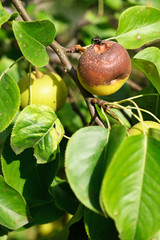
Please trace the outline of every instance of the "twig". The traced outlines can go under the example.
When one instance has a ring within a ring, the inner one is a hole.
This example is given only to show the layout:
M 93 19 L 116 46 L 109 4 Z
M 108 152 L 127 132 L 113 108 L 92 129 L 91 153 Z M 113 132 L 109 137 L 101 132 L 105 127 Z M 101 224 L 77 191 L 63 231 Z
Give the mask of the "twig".
M 129 86 L 131 86 L 129 87 L 136 91 L 138 91 L 138 92 L 142 90 L 142 87 L 137 84 L 129 79 L 128 78 L 128 82 L 127 80 Z
M 64 48 L 57 42 L 54 40 L 50 45 L 51 48 L 56 52 L 65 68 L 65 72 L 67 72 L 71 77 L 77 85 L 81 92 L 87 104 L 92 118 L 94 118 L 94 122 L 101 126 L 105 126 L 104 125 L 95 107 L 91 103 L 90 98 L 93 98 L 92 94 L 91 94 L 82 87 L 77 76 L 76 70 L 74 69 L 66 55 Z M 12 0 L 12 2 L 16 9 L 17 9 L 21 16 L 24 21 L 31 21 L 31 19 L 24 7 L 20 0 Z
M 83 115 L 79 109 L 74 101 L 74 100 L 69 90 L 68 93 L 69 100 L 71 104 L 72 108 L 79 116 L 84 126 L 88 125 L 87 124 L 85 117 Z

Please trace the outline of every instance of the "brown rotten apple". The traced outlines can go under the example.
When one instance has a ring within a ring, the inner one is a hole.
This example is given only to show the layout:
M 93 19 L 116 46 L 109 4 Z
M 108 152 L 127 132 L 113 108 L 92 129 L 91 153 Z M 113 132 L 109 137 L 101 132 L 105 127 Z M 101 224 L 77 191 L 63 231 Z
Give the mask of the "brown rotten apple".
M 104 96 L 112 94 L 121 88 L 128 78 L 131 70 L 131 63 L 129 55 L 125 48 L 121 45 L 115 42 L 111 41 L 99 40 L 86 49 L 82 55 L 79 60 L 78 66 L 77 73 L 79 80 L 83 87 L 91 93 L 100 96 Z

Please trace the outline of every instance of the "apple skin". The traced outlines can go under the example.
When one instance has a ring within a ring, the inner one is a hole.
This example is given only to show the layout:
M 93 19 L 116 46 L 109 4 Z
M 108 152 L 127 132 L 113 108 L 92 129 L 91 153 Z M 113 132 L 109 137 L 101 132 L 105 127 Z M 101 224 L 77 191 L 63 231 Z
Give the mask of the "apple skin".
M 67 88 L 64 81 L 63 80 L 58 74 L 50 72 L 44 73 L 43 73 L 39 71 L 40 78 L 36 78 L 36 73 L 34 72 L 31 73 L 31 84 L 32 100 L 32 104 L 41 104 L 49 106 L 56 112 L 57 111 L 63 107 L 66 101 L 68 93 L 67 92 Z M 28 74 L 22 78 L 19 82 L 18 84 L 20 89 L 21 95 L 21 107 L 22 109 L 29 105 L 29 74 Z
M 143 134 L 143 130 L 142 123 L 140 122 L 136 124 L 129 130 L 128 134 L 129 132 L 129 136 L 135 136 L 133 135 Z M 148 129 L 151 128 L 160 129 L 160 124 L 156 122 L 152 121 L 144 121 L 144 122 L 147 126 L 147 128 L 144 124 L 144 128 L 146 132 L 147 135 L 148 133 Z
M 82 86 L 89 92 L 95 95 L 101 96 L 105 96 L 110 95 L 114 93 L 120 89 L 127 80 L 130 74 L 131 70 L 131 61 L 128 53 L 124 47 L 116 42 L 103 40 L 100 44 L 93 44 L 84 51 L 79 60 L 78 65 L 77 71 L 77 75 Z

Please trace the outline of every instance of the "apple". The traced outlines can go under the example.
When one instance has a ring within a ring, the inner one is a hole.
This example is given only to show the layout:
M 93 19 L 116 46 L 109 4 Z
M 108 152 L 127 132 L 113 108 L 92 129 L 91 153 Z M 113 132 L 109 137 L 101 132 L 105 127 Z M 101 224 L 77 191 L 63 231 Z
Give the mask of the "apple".
M 51 72 L 44 73 L 40 71 L 39 72 L 40 77 L 38 78 L 36 77 L 36 73 L 34 72 L 31 73 L 31 94 L 32 104 L 41 104 L 50 106 L 55 112 L 62 108 L 64 105 L 66 101 L 67 97 L 67 88 L 64 81 L 63 80 L 58 74 Z M 22 109 L 29 105 L 29 74 L 27 74 L 20 80 L 18 84 L 20 89 L 21 95 L 21 105 Z
M 89 92 L 95 95 L 101 96 L 105 96 L 110 95 L 118 91 L 127 80 L 130 74 L 131 70 L 131 61 L 128 53 L 124 47 L 118 43 L 112 41 L 108 41 L 95 38 L 93 38 L 97 40 L 91 46 L 87 48 L 81 56 L 78 62 L 77 73 L 80 82 L 83 87 Z
M 143 130 L 142 123 L 140 122 L 136 124 L 129 130 L 129 136 L 137 135 L 139 134 L 143 134 Z M 152 121 L 144 121 L 145 125 L 144 123 L 144 129 L 147 134 L 148 134 L 148 129 L 151 128 L 160 129 L 160 124 L 156 122 Z

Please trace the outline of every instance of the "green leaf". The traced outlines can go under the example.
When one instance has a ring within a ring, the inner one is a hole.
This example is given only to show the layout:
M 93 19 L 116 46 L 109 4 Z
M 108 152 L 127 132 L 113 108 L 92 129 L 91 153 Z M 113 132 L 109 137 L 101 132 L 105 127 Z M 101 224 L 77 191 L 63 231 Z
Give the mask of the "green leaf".
M 134 99 L 134 100 L 140 109 L 141 108 L 147 110 L 152 113 L 159 118 L 160 118 L 160 104 L 159 95 L 156 90 L 151 83 L 150 85 L 142 89 L 139 93 L 142 97 L 141 97 Z M 155 121 L 155 119 L 150 115 L 148 113 L 142 112 L 144 121 L 145 120 L 150 120 Z M 137 119 L 136 121 L 134 120 L 136 119 L 132 118 L 133 123 L 137 123 Z M 135 110 L 132 112 L 136 113 L 136 110 Z
M 68 238 L 70 230 L 70 227 L 75 223 L 80 221 L 83 216 L 83 207 L 82 205 L 78 205 L 80 206 L 78 207 L 76 212 L 68 223 L 62 231 L 57 234 L 53 237 L 53 240 L 67 240 L 70 238 Z
M 78 206 L 78 201 L 75 197 L 68 184 L 66 181 L 61 179 L 57 177 L 57 179 L 56 177 L 51 185 L 50 190 L 50 191 L 53 196 L 55 200 L 55 202 L 58 207 L 66 212 L 70 213 L 70 214 L 74 215 Z
M 120 239 L 130 240 L 143 239 L 149 239 L 160 230 L 160 201 L 159 203 L 160 195 L 160 163 L 159 159 L 160 153 L 160 143 L 153 138 L 149 138 L 145 135 L 138 135 L 136 136 L 128 137 L 122 144 L 116 153 L 106 172 L 103 182 L 101 192 L 101 197 L 103 201 L 103 205 L 107 213 L 114 219 L 120 235 Z
M 16 155 L 11 148 L 10 143 L 10 138 L 8 137 L 4 145 L 1 158 L 2 168 L 3 174 L 6 182 L 9 185 L 20 193 L 20 195 L 24 197 L 29 207 L 30 213 L 32 220 L 31 224 L 40 224 L 45 223 L 56 220 L 58 218 L 62 215 L 62 211 L 57 208 L 53 200 L 53 199 L 48 190 L 50 185 L 53 181 L 58 169 L 59 165 L 59 158 L 57 157 L 54 161 L 44 164 L 36 164 L 36 160 L 33 156 L 33 152 L 32 149 L 27 149 L 22 154 Z
M 138 5 L 144 5 L 148 4 L 148 0 L 129 0 L 127 1 L 131 4 Z M 153 1 L 149 2 L 149 5 L 157 8 L 160 8 L 160 1 L 158 0 L 151 0 Z
M 1 76 L 2 72 L 0 72 L 0 113 L 0 132 L 1 132 L 6 128 L 7 128 L 10 123 L 11 123 L 17 112 L 19 108 L 20 104 L 20 94 L 19 89 L 15 81 L 10 77 L 6 74 L 2 75 Z
M 118 240 L 118 233 L 115 226 L 114 221 L 110 218 L 106 218 L 103 216 L 94 212 L 90 211 L 89 209 L 85 208 L 84 213 L 84 220 L 86 231 L 89 236 L 89 239 L 96 240 L 104 239 L 111 240 Z
M 15 19 L 18 15 L 18 13 L 14 13 L 8 14 L 4 8 L 3 7 L 1 1 L 0 4 L 0 27 L 6 22 L 10 20 L 11 20 Z
M 149 47 L 145 49 L 136 54 L 132 60 L 132 62 L 137 68 L 143 72 L 157 90 L 160 95 L 160 61 L 159 63 L 160 55 L 160 49 L 155 47 Z
M 116 34 L 116 38 L 118 42 L 128 49 L 133 49 L 138 48 L 147 43 L 156 39 L 160 39 L 160 10 L 155 8 L 144 6 L 137 6 L 129 8 L 122 13 L 120 17 L 119 22 L 118 28 Z
M 148 131 L 148 135 L 153 138 L 157 140 L 158 141 L 160 141 L 160 130 L 155 128 L 149 128 Z
M 106 5 L 110 8 L 114 10 L 118 10 L 122 8 L 123 5 L 122 0 L 116 0 L 112 1 L 108 0 L 105 0 L 104 3 Z
M 36 161 L 33 155 L 32 149 L 27 149 L 22 154 L 16 155 L 11 148 L 10 143 L 10 135 L 4 144 L 1 159 L 3 175 L 7 184 L 17 190 L 20 194 L 24 196 L 29 205 L 33 205 L 37 202 L 43 202 L 47 199 L 50 199 L 48 189 L 54 178 L 57 172 L 58 167 L 59 163 L 59 159 L 57 157 L 54 161 L 41 165 L 36 165 Z
M 0 213 L 1 211 L 0 218 L 0 224 L 6 227 L 14 230 L 19 228 L 23 226 L 28 223 L 27 211 L 27 207 L 25 202 L 23 198 L 19 195 L 19 193 L 6 184 L 2 176 L 0 176 L 0 190 L 1 188 L 0 197 Z
M 61 217 L 64 213 L 63 211 L 57 208 L 53 200 L 52 198 L 52 200 L 44 202 L 45 203 L 38 204 L 30 208 L 30 212 L 32 219 L 32 224 L 35 225 L 44 224 L 49 223 L 55 221 Z
M 20 80 L 23 69 L 19 69 L 18 63 L 15 64 L 15 61 L 14 61 L 6 56 L 5 54 L 0 60 L 0 69 L 1 71 L 5 71 L 7 68 L 7 75 L 9 76 L 18 83 L 19 79 Z M 13 65 L 10 69 L 8 68 L 12 65 Z
M 151 239 L 154 240 L 160 240 L 160 231 Z
M 66 150 L 66 157 L 65 164 L 67 177 L 70 185 L 74 193 L 79 200 L 86 206 L 90 209 L 96 212 L 100 212 L 99 199 L 99 193 L 101 182 L 103 177 L 104 169 L 104 163 L 105 151 L 103 151 L 106 147 L 108 135 L 108 130 L 104 128 L 98 126 L 90 127 L 83 128 L 76 132 L 71 138 L 68 143 Z
M 107 169 L 107 167 L 110 163 L 112 160 L 114 156 L 114 155 L 126 137 L 127 135 L 126 127 L 124 126 L 123 126 L 116 125 L 112 127 L 110 132 L 109 139 L 107 147 L 107 151 L 106 158 L 107 158 L 106 163 L 107 164 L 106 167 Z
M 54 111 L 50 107 L 43 105 L 30 105 L 25 108 L 19 115 L 14 126 L 11 137 L 11 145 L 16 154 L 20 154 L 25 149 L 33 147 L 34 149 L 34 154 L 36 158 L 38 163 L 45 163 L 54 160 L 55 158 L 58 145 L 63 136 L 64 132 L 63 126 L 61 124 Z
M 51 44 L 54 39 L 56 30 L 54 24 L 49 20 L 43 20 L 41 21 L 23 22 L 17 21 L 13 21 L 13 30 L 15 37 L 22 52 L 26 59 L 34 65 L 38 67 L 42 67 L 48 64 L 49 58 L 47 53 L 45 49 L 45 47 Z

